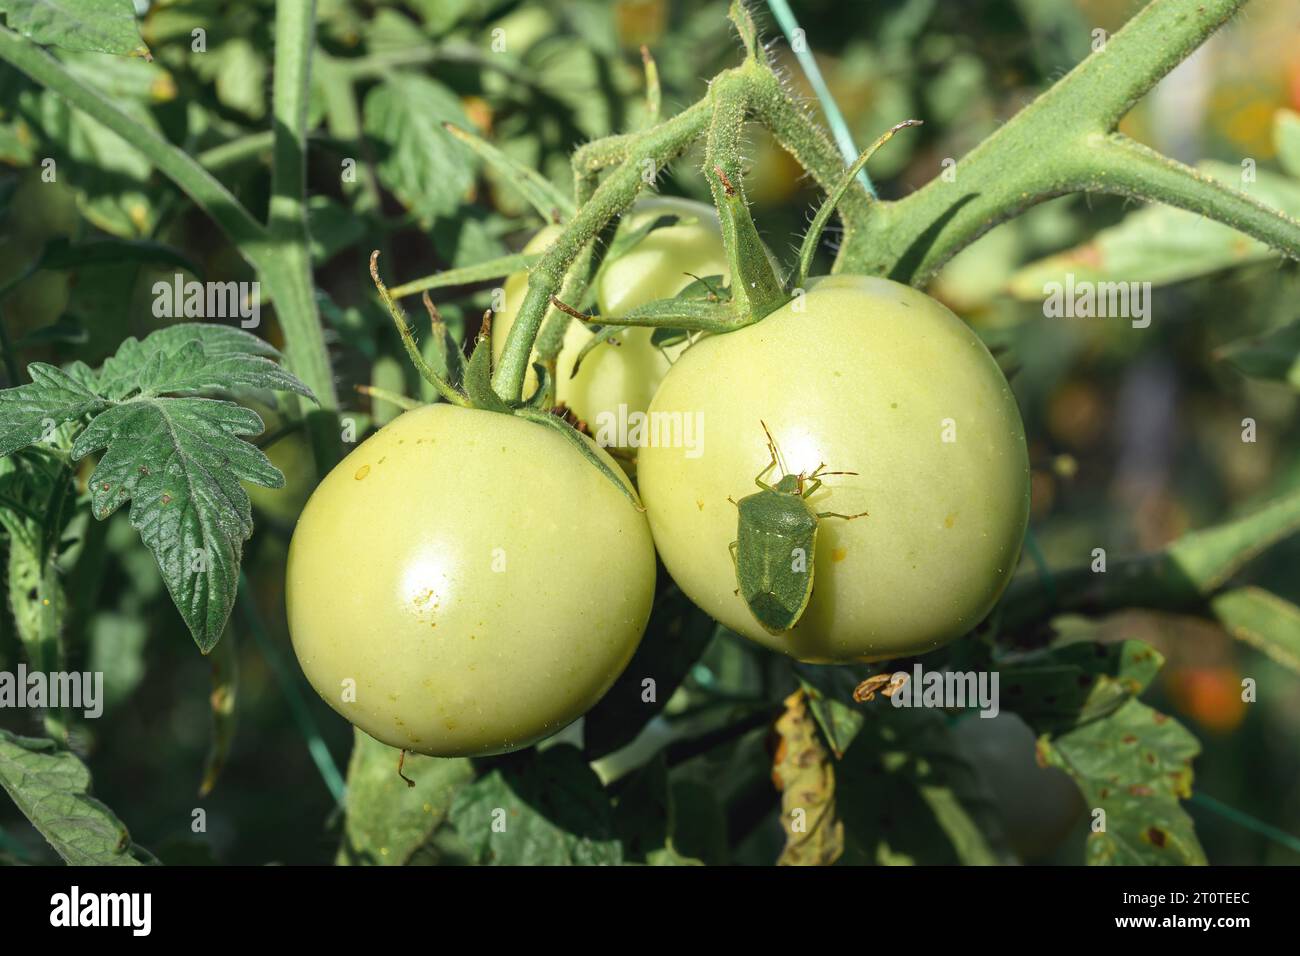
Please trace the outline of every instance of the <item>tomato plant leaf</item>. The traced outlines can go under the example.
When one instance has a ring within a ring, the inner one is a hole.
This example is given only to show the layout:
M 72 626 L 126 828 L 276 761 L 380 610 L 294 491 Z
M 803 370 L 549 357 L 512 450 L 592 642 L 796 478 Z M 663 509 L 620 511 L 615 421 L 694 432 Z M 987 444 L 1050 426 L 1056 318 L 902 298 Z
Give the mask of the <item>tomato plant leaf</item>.
M 785 699 L 785 711 L 775 723 L 779 741 L 773 764 L 773 781 L 781 792 L 781 823 L 786 835 L 785 846 L 777 862 L 784 865 L 829 865 L 837 861 L 844 852 L 844 824 L 839 818 L 836 807 L 836 774 L 835 761 L 817 733 L 817 725 L 808 708 L 806 695 L 801 688 Z
M 1144 691 L 1157 675 L 1164 662 L 1161 654 L 1142 642 L 1130 640 L 1116 643 L 1081 642 L 1034 652 L 1004 664 L 1000 669 L 1000 691 L 1003 707 L 1019 715 L 1038 733 L 1060 733 L 1107 716 Z
M 510 183 L 544 220 L 550 223 L 559 223 L 571 217 L 574 211 L 573 201 L 537 171 L 483 139 L 449 121 L 443 125 L 448 133 L 464 144 L 492 167 L 501 177 L 502 181 Z
M 228 327 L 187 323 L 162 329 L 141 341 L 129 337 L 96 374 L 80 362 L 63 370 L 36 362 L 29 366 L 32 383 L 0 392 L 0 455 L 51 438 L 59 424 L 89 416 L 89 422 L 70 444 L 73 461 L 106 448 L 90 480 L 92 511 L 102 521 L 129 499 L 131 522 L 156 558 L 165 583 L 202 652 L 210 651 L 219 638 L 234 602 L 243 543 L 252 533 L 251 504 L 240 480 L 273 488 L 282 486 L 285 478 L 247 438 L 264 429 L 259 415 L 234 403 L 193 394 L 218 389 L 270 389 L 312 396 L 305 386 L 276 363 L 277 351 L 246 331 Z
M 474 156 L 447 132 L 442 124 L 449 122 L 463 127 L 469 124 L 454 93 L 437 81 L 419 74 L 393 73 L 368 93 L 364 103 L 364 130 L 377 144 L 380 157 L 377 168 L 380 179 L 415 216 L 425 219 L 454 212 L 473 182 Z
M 1084 855 L 1089 865 L 1205 865 L 1205 855 L 1195 835 L 1193 822 L 1178 802 L 1191 796 L 1192 760 L 1200 751 L 1199 741 L 1179 723 L 1132 698 L 1107 717 L 1090 722 L 1058 737 L 1039 739 L 1039 754 L 1047 763 L 1061 768 L 1079 784 L 1088 806 L 1105 812 L 1103 828 L 1090 833 Z
M 439 759 L 413 753 L 406 755 L 403 773 L 416 784 L 410 788 L 397 772 L 400 753 L 357 730 L 348 775 L 346 827 L 337 862 L 355 865 L 405 865 L 424 849 L 436 830 L 446 821 L 455 793 L 474 779 L 473 764 L 466 758 Z
M 853 702 L 853 690 L 870 675 L 874 668 L 839 665 L 817 665 L 798 663 L 793 667 L 806 697 L 808 707 L 836 758 L 841 759 L 862 727 L 865 717 L 863 710 Z
M 1220 593 L 1211 602 L 1211 610 L 1222 626 L 1233 636 L 1255 647 L 1277 662 L 1300 675 L 1300 607 L 1284 598 L 1258 587 L 1244 587 Z
M 88 770 L 78 757 L 47 738 L 25 738 L 0 729 L 0 782 L 21 811 L 61 857 L 70 865 L 138 865 L 154 861 L 146 852 L 132 843 L 128 830 L 110 809 L 90 795 L 91 778 Z
M 32 381 L 28 384 L 0 391 L 0 455 L 7 455 L 19 449 L 52 437 L 55 425 L 101 411 L 110 403 L 71 374 L 45 363 L 32 363 L 27 368 Z
M 596 451 L 592 444 L 580 433 L 566 422 L 555 415 L 529 408 L 521 408 L 514 411 L 517 416 L 552 429 L 572 444 L 607 480 L 611 481 L 638 511 L 644 511 L 644 507 L 641 503 L 637 495 L 621 472 L 617 473 Z
M 992 795 L 975 767 L 963 756 L 941 711 L 895 707 L 881 698 L 882 707 L 867 709 L 865 723 L 837 768 L 837 803 L 845 828 L 845 848 L 841 864 L 1002 864 L 1012 860 Z
M 273 488 L 283 486 L 284 478 L 260 450 L 240 438 L 261 433 L 264 424 L 257 414 L 233 403 L 200 398 L 142 398 L 119 404 L 97 416 L 78 437 L 72 449 L 75 460 L 107 447 L 89 481 L 93 512 L 102 521 L 130 499 L 130 520 L 157 560 L 165 585 L 204 654 L 217 643 L 234 603 L 243 542 L 252 532 L 251 504 L 241 480 Z
M 663 866 L 703 865 L 705 861 L 684 853 L 677 843 L 678 816 L 674 789 L 670 784 L 665 756 L 661 753 L 632 774 L 620 789 L 614 812 L 615 826 L 623 847 L 624 862 L 641 863 Z
M 5 12 L 9 27 L 39 44 L 73 50 L 149 57 L 149 52 L 141 37 L 132 0 L 0 0 L 0 12 Z
M 607 865 L 623 863 L 623 851 L 615 833 L 612 805 L 598 778 L 576 747 L 560 743 L 541 751 L 530 749 L 500 760 L 486 775 L 458 792 L 451 805 L 451 822 L 477 862 L 499 865 Z

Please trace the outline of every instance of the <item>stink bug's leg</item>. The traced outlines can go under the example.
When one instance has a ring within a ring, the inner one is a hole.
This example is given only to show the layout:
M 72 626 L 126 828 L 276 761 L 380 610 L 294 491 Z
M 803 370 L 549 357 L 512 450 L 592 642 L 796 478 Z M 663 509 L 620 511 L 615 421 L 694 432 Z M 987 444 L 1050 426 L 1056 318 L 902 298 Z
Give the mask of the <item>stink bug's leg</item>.
M 818 519 L 832 517 L 847 520 L 851 520 L 865 516 L 869 516 L 869 512 L 864 511 L 860 513 L 851 515 L 832 512 L 827 512 L 817 513 Z
M 738 541 L 732 541 L 729 546 L 729 551 L 738 576 Z M 734 595 L 739 596 L 740 590 L 739 586 L 734 589 Z
M 739 508 L 738 502 L 732 497 L 728 496 L 727 500 Z M 733 545 L 735 544 L 733 541 Z
M 762 489 L 768 491 L 774 490 L 771 485 L 762 480 L 777 466 L 778 462 L 774 457 L 770 464 L 756 476 L 755 481 L 756 485 Z
M 811 496 L 823 483 L 819 478 L 812 478 L 809 486 L 806 491 L 802 491 L 802 497 L 807 498 Z

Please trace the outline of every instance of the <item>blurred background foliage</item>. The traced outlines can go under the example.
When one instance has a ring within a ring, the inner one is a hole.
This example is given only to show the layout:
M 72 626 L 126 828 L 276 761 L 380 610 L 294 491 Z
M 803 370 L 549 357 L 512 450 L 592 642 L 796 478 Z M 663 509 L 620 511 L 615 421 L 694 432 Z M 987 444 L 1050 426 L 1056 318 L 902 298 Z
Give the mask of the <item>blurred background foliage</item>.
M 1114 555 L 1148 551 L 1300 485 L 1299 396 L 1282 374 L 1248 379 L 1225 347 L 1300 320 L 1300 272 L 1228 230 L 1178 212 L 1139 209 L 1116 198 L 1072 196 L 1050 202 L 987 235 L 948 265 L 930 289 L 1015 360 L 1014 387 L 1031 441 L 1033 537 L 1024 562 L 1049 568 L 1082 562 L 1096 546 Z M 379 247 L 393 282 L 517 250 L 539 223 L 514 190 L 441 129 L 444 119 L 469 127 L 569 190 L 568 154 L 577 143 L 636 126 L 645 112 L 640 45 L 654 51 L 669 113 L 699 98 L 712 74 L 738 59 L 723 0 L 405 0 L 320 0 L 309 161 L 313 254 L 341 395 L 360 431 L 393 415 L 354 393 L 358 383 L 421 393 L 367 278 L 366 257 Z M 71 666 L 104 670 L 109 703 L 103 720 L 77 723 L 73 741 L 94 772 L 96 794 L 126 821 L 134 838 L 167 862 L 321 862 L 370 854 L 377 836 L 345 818 L 319 767 L 349 761 L 351 729 L 304 689 L 284 629 L 282 576 L 288 536 L 313 479 L 304 437 L 292 432 L 267 449 L 289 478 L 285 491 L 254 490 L 259 525 L 244 564 L 251 587 L 214 659 L 199 658 L 124 514 L 115 515 L 71 561 Z M 236 252 L 184 196 L 100 125 L 3 66 L 0 76 L 0 302 L 7 337 L 22 360 L 101 362 L 122 339 L 169 323 L 151 313 L 151 285 L 177 271 L 213 281 L 253 278 Z M 901 119 L 923 118 L 925 126 L 894 139 L 869 168 L 882 197 L 898 197 L 928 181 L 1089 52 L 1097 30 L 1114 31 L 1133 10 L 1128 0 L 792 0 L 794 14 L 859 147 Z M 625 795 L 669 793 L 676 851 L 710 862 L 772 862 L 783 846 L 768 748 L 772 701 L 788 690 L 789 668 L 683 609 L 670 618 L 702 653 L 669 703 L 629 749 L 610 739 L 594 771 Z M 255 212 L 269 195 L 269 81 L 273 41 L 271 0 L 137 0 L 153 61 L 58 53 L 130 112 L 198 156 Z M 1196 790 L 1289 834 L 1300 834 L 1300 699 L 1294 674 L 1202 618 L 1131 612 L 1084 624 L 1101 640 L 1143 639 L 1168 659 L 1147 700 L 1182 719 L 1203 745 Z M 1180 160 L 1255 167 L 1247 188 L 1300 215 L 1300 75 L 1300 24 L 1288 4 L 1255 2 L 1169 77 L 1122 123 L 1124 132 Z M 1072 862 L 1082 859 L 1082 803 L 1072 786 L 1035 764 L 1033 734 L 1011 714 L 990 723 L 961 717 L 956 738 L 991 794 L 991 812 L 1022 860 Z M 789 263 L 818 194 L 790 159 L 755 129 L 749 190 L 763 237 Z M 1150 328 L 1138 334 L 1124 320 L 1043 318 L 1042 283 L 1071 270 L 1096 278 L 1156 279 Z M 1212 863 L 1300 863 L 1300 853 L 1195 800 L 1188 808 Z M 455 813 L 503 781 L 489 774 L 453 802 L 449 783 L 429 795 L 429 828 L 410 843 L 412 861 L 466 862 L 489 853 L 455 834 Z M 32 271 L 46 243 L 107 236 L 159 243 L 166 257 Z M 1300 538 L 1250 568 L 1250 581 L 1300 602 Z M 0 855 L 17 860 L 49 859 L 49 852 L 8 803 L 0 801 Z M 459 336 L 471 335 L 489 294 L 486 283 L 441 306 Z M 848 779 L 839 794 L 860 814 L 893 812 L 876 779 Z M 708 200 L 695 155 L 674 166 L 661 189 Z M 886 851 L 857 848 L 867 859 L 937 859 L 927 848 L 895 840 Z M 820 111 L 785 41 L 772 44 L 789 80 Z M 0 636 L 0 669 L 13 669 L 19 655 L 9 627 Z M 378 802 L 398 784 L 386 769 L 364 785 Z M 581 737 L 575 730 L 552 745 L 558 763 Z M 1258 682 L 1258 704 L 1241 702 L 1242 677 Z M 273 396 L 262 396 L 270 434 L 280 423 Z M 5 728 L 31 733 L 20 711 L 4 713 Z M 208 833 L 191 833 L 191 811 L 206 809 Z M 214 764 L 222 770 L 206 797 L 197 793 Z M 1242 419 L 1257 421 L 1256 441 L 1242 442 Z M 44 159 L 56 160 L 57 182 L 42 180 Z M 895 739 L 856 742 L 889 753 Z M 780 32 L 756 3 L 766 37 Z M 259 332 L 281 345 L 272 321 Z

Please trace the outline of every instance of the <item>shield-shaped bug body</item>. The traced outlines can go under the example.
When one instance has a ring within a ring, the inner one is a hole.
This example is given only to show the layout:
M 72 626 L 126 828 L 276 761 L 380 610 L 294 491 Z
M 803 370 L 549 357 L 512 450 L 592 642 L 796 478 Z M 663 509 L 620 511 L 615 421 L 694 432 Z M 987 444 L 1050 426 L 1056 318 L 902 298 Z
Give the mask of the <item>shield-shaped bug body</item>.
M 866 516 L 867 512 L 852 515 L 814 511 L 807 499 L 822 485 L 822 478 L 831 475 L 851 475 L 855 472 L 827 472 L 823 462 L 811 473 L 786 474 L 773 438 L 763 423 L 772 460 L 754 480 L 761 490 L 738 501 L 738 539 L 730 545 L 737 576 L 738 590 L 761 626 L 774 633 L 787 632 L 797 624 L 810 601 L 814 580 L 814 559 L 819 520 L 828 517 L 851 519 Z M 774 486 L 766 483 L 764 479 L 780 465 L 783 474 Z

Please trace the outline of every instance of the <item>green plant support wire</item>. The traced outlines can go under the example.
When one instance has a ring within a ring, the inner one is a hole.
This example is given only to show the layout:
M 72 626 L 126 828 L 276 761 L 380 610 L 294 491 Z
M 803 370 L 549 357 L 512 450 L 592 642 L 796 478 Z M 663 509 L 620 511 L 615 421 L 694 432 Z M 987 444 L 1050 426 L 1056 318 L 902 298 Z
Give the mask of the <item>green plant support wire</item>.
M 1217 815 L 1246 829 L 1263 836 L 1273 842 L 1294 852 L 1300 853 L 1300 838 L 1278 828 L 1259 820 L 1252 816 L 1203 793 L 1192 794 L 1189 802 L 1206 809 Z
M 785 0 L 767 0 L 768 5 L 787 39 L 795 56 L 808 78 L 820 103 L 836 143 L 847 164 L 853 164 L 859 154 L 845 120 L 828 88 L 812 53 L 806 43 L 796 43 L 795 34 L 800 28 L 791 8 Z M 877 193 L 865 169 L 858 172 L 858 179 L 873 198 L 877 198 Z

